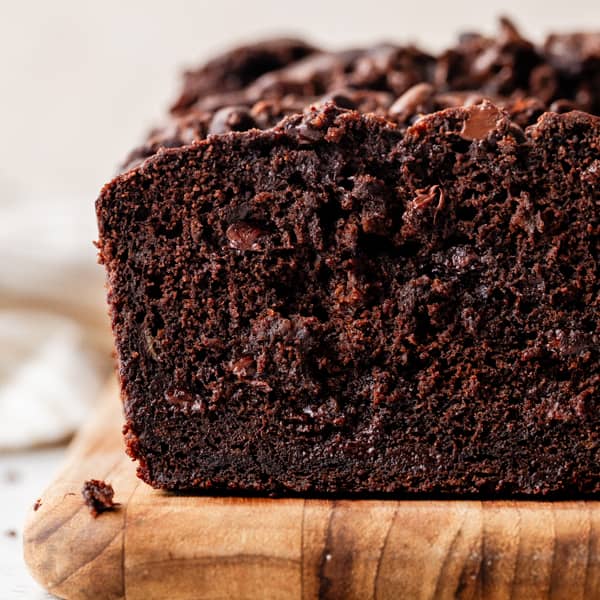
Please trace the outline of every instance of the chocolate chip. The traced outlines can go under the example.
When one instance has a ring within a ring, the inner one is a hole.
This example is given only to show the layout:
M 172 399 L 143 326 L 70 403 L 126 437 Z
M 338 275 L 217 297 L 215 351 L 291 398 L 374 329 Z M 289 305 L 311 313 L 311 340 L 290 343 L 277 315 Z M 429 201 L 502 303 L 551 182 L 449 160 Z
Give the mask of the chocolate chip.
M 516 26 L 511 20 L 506 17 L 501 17 L 499 21 L 500 25 L 500 29 L 499 42 L 503 44 L 513 43 L 520 42 L 524 39 L 518 30 Z
M 301 141 L 312 142 L 318 141 L 324 138 L 325 133 L 321 130 L 315 128 L 308 123 L 303 122 L 298 125 L 296 129 Z
M 456 91 L 438 94 L 434 97 L 436 108 L 445 108 L 463 106 L 471 106 L 482 102 L 486 98 L 481 93 L 467 90 L 468 91 Z
M 241 379 L 254 376 L 256 373 L 256 364 L 254 358 L 251 356 L 244 356 L 232 363 L 232 371 L 234 375 Z
M 475 141 L 484 139 L 496 128 L 498 123 L 502 116 L 501 112 L 496 106 L 486 101 L 481 104 L 471 107 L 463 124 L 460 134 L 463 138 L 471 141 Z
M 553 67 L 547 64 L 540 65 L 533 69 L 529 78 L 531 93 L 538 97 L 544 102 L 548 102 L 556 94 L 558 87 L 557 75 Z
M 558 99 L 550 104 L 549 111 L 552 112 L 563 113 L 572 111 L 577 109 L 577 104 L 571 100 L 565 99 Z
M 251 114 L 249 109 L 245 106 L 228 106 L 217 111 L 213 116 L 208 127 L 208 134 L 222 134 L 234 131 L 244 131 L 256 127 L 256 123 Z
M 289 131 L 296 134 L 300 143 L 312 143 L 321 140 L 327 136 L 328 130 L 333 124 L 338 115 L 347 112 L 346 109 L 342 109 L 332 102 L 329 101 L 324 104 L 312 107 L 302 115 L 302 117 L 288 124 Z
M 434 93 L 434 89 L 432 85 L 428 83 L 419 83 L 410 88 L 393 103 L 389 110 L 389 114 L 393 116 L 405 116 L 414 114 L 418 112 L 424 112 L 426 103 L 430 101 Z
M 226 235 L 230 247 L 242 251 L 257 251 L 261 250 L 260 239 L 267 233 L 257 226 L 253 224 L 245 222 L 238 222 L 229 226 L 226 231 Z
M 336 105 L 341 108 L 350 109 L 356 109 L 357 105 L 355 101 L 351 98 L 352 92 L 349 90 L 344 90 L 342 91 L 334 91 L 327 94 L 321 97 L 319 102 L 322 103 L 328 102 L 332 102 Z
M 412 207 L 416 209 L 421 210 L 429 206 L 439 195 L 438 204 L 438 208 L 442 208 L 444 203 L 444 194 L 440 187 L 437 184 L 430 187 L 416 190 L 416 195 L 412 202 Z

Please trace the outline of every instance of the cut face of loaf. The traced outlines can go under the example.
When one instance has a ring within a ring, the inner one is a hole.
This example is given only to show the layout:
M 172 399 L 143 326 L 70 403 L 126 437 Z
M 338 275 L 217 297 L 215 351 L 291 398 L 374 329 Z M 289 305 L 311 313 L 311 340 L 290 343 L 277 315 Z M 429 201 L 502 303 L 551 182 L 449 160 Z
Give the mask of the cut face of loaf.
M 599 288 L 598 283 L 600 151 L 600 119 L 583 113 L 547 114 L 525 132 L 490 102 L 467 108 L 450 109 L 427 116 L 404 132 L 385 120 L 328 104 L 287 119 L 274 129 L 213 136 L 192 145 L 163 151 L 106 185 L 97 201 L 100 258 L 108 272 L 108 294 L 125 406 L 128 452 L 138 461 L 139 476 L 157 488 L 270 493 L 476 495 L 487 497 L 540 495 L 557 496 L 582 495 L 600 492 L 599 418 Z

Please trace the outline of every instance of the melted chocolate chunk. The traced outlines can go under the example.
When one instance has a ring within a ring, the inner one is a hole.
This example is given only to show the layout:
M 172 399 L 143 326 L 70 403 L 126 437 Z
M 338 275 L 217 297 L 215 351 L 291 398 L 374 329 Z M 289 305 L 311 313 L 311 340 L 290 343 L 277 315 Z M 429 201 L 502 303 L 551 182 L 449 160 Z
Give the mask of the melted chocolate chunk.
M 254 128 L 256 123 L 247 107 L 241 106 L 232 106 L 220 109 L 214 114 L 208 126 L 208 134 L 220 134 L 235 131 L 242 131 Z
M 469 140 L 481 140 L 487 137 L 496 127 L 498 123 L 502 118 L 502 112 L 495 106 L 487 101 L 482 104 L 475 106 L 470 109 L 464 122 L 460 134 L 462 138 Z

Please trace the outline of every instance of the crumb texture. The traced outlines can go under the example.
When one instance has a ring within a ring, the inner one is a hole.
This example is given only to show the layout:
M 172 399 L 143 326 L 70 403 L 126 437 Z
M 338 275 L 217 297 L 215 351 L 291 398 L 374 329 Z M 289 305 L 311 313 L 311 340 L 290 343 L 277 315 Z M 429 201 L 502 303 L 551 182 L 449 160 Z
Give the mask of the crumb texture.
M 82 495 L 85 503 L 90 510 L 92 516 L 96 517 L 101 513 L 113 509 L 116 505 L 113 501 L 114 491 L 111 485 L 101 480 L 92 479 L 85 482 L 82 489 Z
M 127 421 L 125 431 L 129 453 L 138 460 L 138 475 L 157 488 L 282 494 L 577 497 L 600 492 L 599 420 L 600 342 L 598 281 L 600 152 L 599 104 L 589 83 L 599 73 L 596 37 L 551 36 L 542 48 L 533 47 L 505 20 L 496 39 L 469 34 L 443 56 L 431 57 L 413 48 L 381 47 L 332 55 L 296 41 L 282 40 L 236 51 L 187 74 L 183 93 L 173 108 L 177 126 L 191 117 L 198 136 L 158 151 L 154 141 L 132 161 L 135 165 L 105 186 L 97 203 L 100 260 L 107 266 L 109 298 Z M 257 127 L 261 107 L 299 102 Z M 562 100 L 590 111 L 546 112 L 547 107 Z M 345 92 L 308 107 L 314 97 L 337 90 L 342 81 Z M 234 113 L 209 99 L 236 96 Z M 440 105 L 436 98 L 451 91 L 457 99 Z M 481 92 L 477 100 L 465 102 L 464 90 Z M 210 115 L 212 134 L 198 114 Z

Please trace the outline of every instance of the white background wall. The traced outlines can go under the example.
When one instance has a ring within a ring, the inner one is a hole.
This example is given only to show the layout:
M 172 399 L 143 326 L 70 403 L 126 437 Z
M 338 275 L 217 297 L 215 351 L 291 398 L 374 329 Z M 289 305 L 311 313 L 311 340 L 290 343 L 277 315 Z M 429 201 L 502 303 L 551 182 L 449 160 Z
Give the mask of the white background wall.
M 90 203 L 121 157 L 133 146 L 174 95 L 178 70 L 224 47 L 265 34 L 287 32 L 306 36 L 315 42 L 331 46 L 361 43 L 384 39 L 417 41 L 434 50 L 450 43 L 460 30 L 472 28 L 494 31 L 496 15 L 504 13 L 513 17 L 525 33 L 537 38 L 550 29 L 600 28 L 600 2 L 596 0 L 517 0 L 468 2 L 464 1 L 390 0 L 305 0 L 199 1 L 175 0 L 57 0 L 47 1 L 0 0 L 0 182 L 40 195 L 68 194 Z

